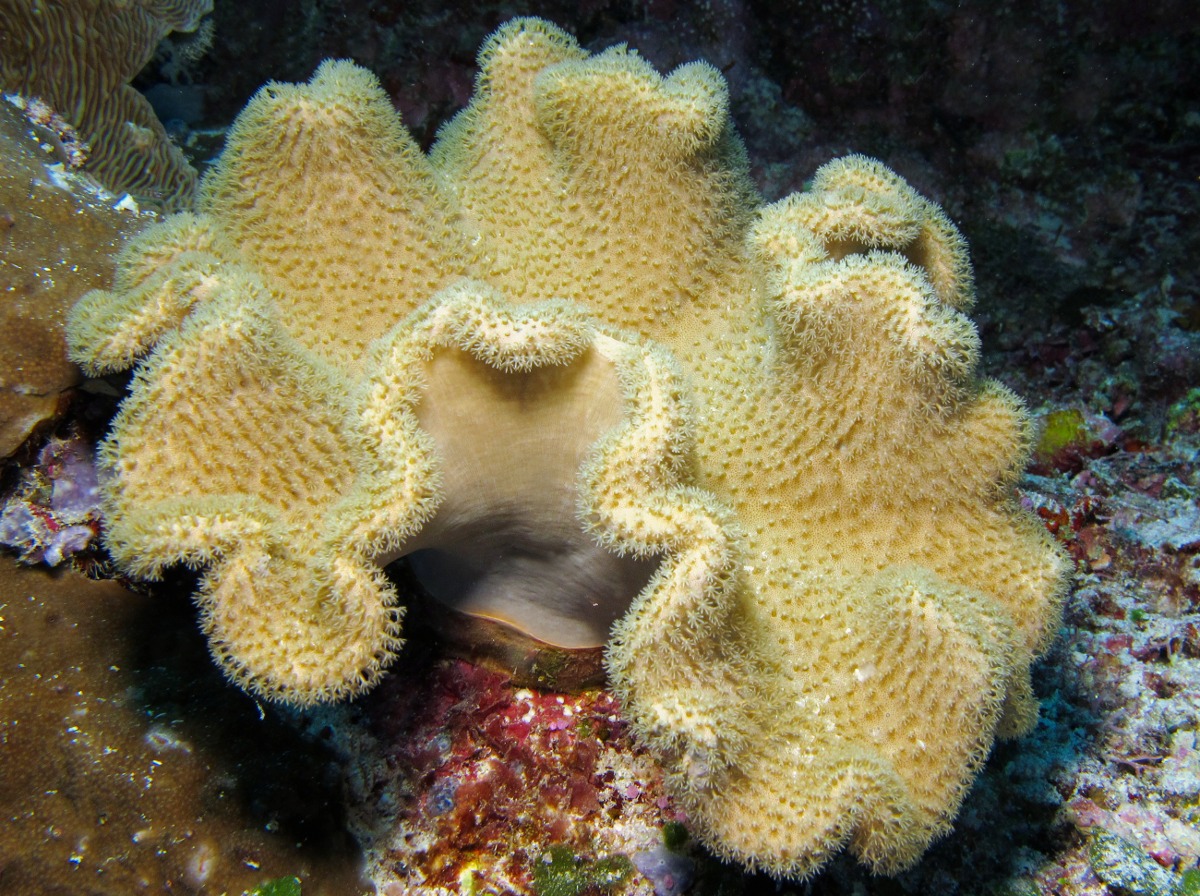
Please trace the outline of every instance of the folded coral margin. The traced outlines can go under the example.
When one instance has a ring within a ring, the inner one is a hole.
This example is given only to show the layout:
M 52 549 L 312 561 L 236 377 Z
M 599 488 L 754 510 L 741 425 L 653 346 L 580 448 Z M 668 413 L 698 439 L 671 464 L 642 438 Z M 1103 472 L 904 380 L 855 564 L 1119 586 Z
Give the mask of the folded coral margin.
M 380 567 L 406 555 L 434 593 L 456 608 L 515 620 L 568 643 L 606 634 L 609 679 L 699 835 L 716 853 L 778 876 L 806 877 L 843 846 L 879 872 L 906 868 L 947 828 L 995 737 L 1025 732 L 1035 717 L 1029 666 L 1056 630 L 1066 563 L 1042 529 L 1014 505 L 1011 486 L 1028 453 L 1028 417 L 1012 393 L 977 376 L 978 334 L 964 314 L 974 295 L 964 241 L 942 212 L 878 162 L 854 155 L 821 168 L 808 192 L 764 206 L 752 186 L 720 73 L 696 62 L 663 77 L 624 46 L 589 57 L 565 32 L 537 19 L 510 21 L 485 43 L 474 99 L 423 157 L 372 75 L 347 61 L 325 62 L 308 85 L 268 84 L 237 119 L 220 162 L 202 182 L 195 208 L 147 231 L 124 251 L 113 290 L 90 292 L 69 317 L 72 356 L 92 374 L 138 364 L 133 386 L 104 447 L 109 550 L 129 573 L 150 578 L 176 562 L 206 569 L 199 601 L 214 654 L 237 683 L 261 695 L 301 704 L 350 696 L 371 686 L 401 645 L 401 606 Z

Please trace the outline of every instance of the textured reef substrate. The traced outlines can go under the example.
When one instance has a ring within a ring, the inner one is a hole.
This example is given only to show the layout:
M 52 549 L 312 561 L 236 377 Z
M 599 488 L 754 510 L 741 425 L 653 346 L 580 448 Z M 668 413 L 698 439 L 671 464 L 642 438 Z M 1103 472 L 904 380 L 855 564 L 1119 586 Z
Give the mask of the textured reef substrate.
M 303 79 L 324 55 L 352 55 L 379 71 L 398 100 L 419 80 L 434 84 L 405 115 L 425 142 L 470 88 L 474 49 L 488 30 L 515 12 L 550 15 L 593 47 L 628 39 L 659 65 L 707 56 L 730 74 L 735 113 L 762 190 L 773 197 L 795 188 L 824 159 L 849 149 L 875 154 L 945 206 L 973 243 L 986 371 L 1027 397 L 1043 425 L 1043 440 L 1019 493 L 1072 554 L 1078 569 L 1059 639 L 1034 672 L 1043 715 L 1033 735 L 995 750 L 950 834 L 912 870 L 894 879 L 870 878 L 845 861 L 789 892 L 1083 894 L 1170 893 L 1200 861 L 1200 470 L 1200 280 L 1196 274 L 1198 186 L 1184 164 L 1200 147 L 1200 122 L 1184 100 L 1196 94 L 1196 26 L 1173 19 L 1173 4 L 1134 18 L 1117 2 L 1058 18 L 1055 4 L 1020 3 L 1001 16 L 966 5 L 940 17 L 904 3 L 843 3 L 782 22 L 752 4 L 722 4 L 681 16 L 650 3 L 631 16 L 602 3 L 581 12 L 497 5 L 431 29 L 432 10 L 346 4 L 295 22 L 254 3 L 218 11 L 213 48 L 193 62 L 166 55 L 154 65 L 191 65 L 187 79 L 210 88 L 210 113 L 218 126 L 264 78 Z M 688 883 L 688 892 L 775 892 L 775 883 L 720 866 L 690 844 L 603 692 L 584 696 L 524 693 L 456 661 L 414 653 L 372 697 L 336 712 L 292 714 L 257 706 L 212 669 L 178 583 L 163 584 L 151 597 L 59 574 L 17 569 L 15 555 L 46 561 L 83 546 L 68 563 L 104 575 L 105 557 L 88 539 L 57 538 L 53 485 L 72 470 L 41 436 L 6 464 L 3 481 L 8 518 L 42 526 L 10 533 L 1 639 L 5 820 L 0 883 L 18 893 L 240 892 L 277 875 L 300 874 L 307 893 L 358 893 L 356 837 L 383 892 L 420 884 L 433 893 L 506 880 L 516 887 L 548 886 L 543 865 L 576 885 L 646 893 Z M 96 391 L 76 394 L 54 438 L 93 440 L 111 406 Z M 267 29 L 288 57 L 263 56 L 263 72 L 231 64 Z M 0 209 L 0 238 L 15 239 L 23 208 Z M 180 139 L 207 147 L 204 120 L 178 123 Z M 547 841 L 513 826 L 525 800 Z M 548 783 L 540 775 L 562 756 L 580 765 Z M 437 696 L 414 707 L 416 691 Z M 555 839 L 573 852 L 552 854 Z

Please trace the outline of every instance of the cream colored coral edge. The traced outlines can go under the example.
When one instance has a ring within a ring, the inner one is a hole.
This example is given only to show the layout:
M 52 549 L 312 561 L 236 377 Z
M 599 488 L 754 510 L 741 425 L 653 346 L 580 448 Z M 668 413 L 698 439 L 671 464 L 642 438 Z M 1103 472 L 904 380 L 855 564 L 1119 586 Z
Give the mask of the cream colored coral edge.
M 948 827 L 995 737 L 1025 732 L 1036 716 L 1028 668 L 1056 631 L 1067 564 L 1042 529 L 1013 503 L 1012 487 L 1026 456 L 1030 428 L 1020 401 L 1000 385 L 977 378 L 978 335 L 964 313 L 974 296 L 965 243 L 947 217 L 877 161 L 854 155 L 821 168 L 808 191 L 765 206 L 751 185 L 720 73 L 698 62 L 663 77 L 624 46 L 589 57 L 566 33 L 538 19 L 510 21 L 484 44 L 474 98 L 423 157 L 372 75 L 348 62 L 325 62 L 308 85 L 267 85 L 235 122 L 219 164 L 203 180 L 194 209 L 144 232 L 121 256 L 114 289 L 85 295 L 68 322 L 72 356 L 92 374 L 136 366 L 135 380 L 103 449 L 109 550 L 127 573 L 150 578 L 179 562 L 205 570 L 198 602 L 214 654 L 234 681 L 260 696 L 302 704 L 346 698 L 373 686 L 401 646 L 401 603 L 380 568 L 398 556 L 449 557 L 442 570 L 470 569 L 464 600 L 585 629 L 614 619 L 606 668 L 637 733 L 657 756 L 692 829 L 715 853 L 778 876 L 806 878 L 844 846 L 881 873 L 906 868 Z

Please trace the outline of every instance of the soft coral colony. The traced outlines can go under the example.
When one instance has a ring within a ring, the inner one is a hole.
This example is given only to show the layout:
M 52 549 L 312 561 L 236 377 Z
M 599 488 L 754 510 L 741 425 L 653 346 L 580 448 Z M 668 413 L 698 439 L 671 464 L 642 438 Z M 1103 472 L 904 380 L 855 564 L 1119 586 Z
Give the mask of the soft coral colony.
M 206 569 L 198 599 L 214 655 L 239 685 L 266 697 L 302 704 L 344 698 L 372 687 L 402 644 L 400 599 L 381 568 L 404 555 L 426 588 L 448 605 L 528 627 L 536 637 L 574 646 L 605 637 L 608 678 L 698 834 L 716 853 L 780 876 L 807 876 L 845 845 L 874 869 L 891 873 L 912 863 L 948 825 L 994 738 L 1027 731 L 1035 715 L 1028 668 L 1056 630 L 1066 564 L 1047 535 L 1012 503 L 1012 486 L 1027 453 L 1028 421 L 1016 397 L 976 375 L 977 334 L 964 313 L 974 293 L 964 243 L 946 216 L 878 162 L 855 155 L 824 166 L 808 191 L 765 206 L 751 185 L 719 72 L 696 62 L 663 77 L 623 46 L 590 57 L 567 34 L 538 19 L 507 23 L 484 45 L 475 97 L 424 157 L 370 74 L 348 62 L 326 62 L 307 85 L 268 84 L 235 122 L 219 165 L 203 180 L 195 207 L 146 231 L 123 253 L 114 290 L 86 295 L 69 319 L 73 355 L 92 374 L 138 365 L 132 388 L 106 443 L 108 547 L 129 573 L 150 578 L 177 562 Z

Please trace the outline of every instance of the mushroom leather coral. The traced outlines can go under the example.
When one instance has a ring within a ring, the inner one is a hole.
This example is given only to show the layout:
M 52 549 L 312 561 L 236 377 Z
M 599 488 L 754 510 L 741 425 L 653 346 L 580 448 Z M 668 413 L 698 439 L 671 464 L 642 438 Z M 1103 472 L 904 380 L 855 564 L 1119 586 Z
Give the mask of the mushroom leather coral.
M 215 656 L 243 687 L 296 704 L 341 698 L 371 687 L 401 644 L 399 598 L 380 568 L 403 555 L 444 601 L 573 642 L 606 635 L 609 679 L 700 837 L 717 853 L 780 876 L 806 877 L 844 845 L 877 871 L 894 872 L 912 863 L 948 825 L 995 736 L 1022 733 L 1035 717 L 1028 667 L 1056 630 L 1066 563 L 1042 529 L 1014 505 L 1011 489 L 1028 452 L 1028 422 L 1020 401 L 999 385 L 976 378 L 978 336 L 964 313 L 974 295 L 964 242 L 945 216 L 880 163 L 854 155 L 820 169 L 810 191 L 764 206 L 751 185 L 720 73 L 698 62 L 663 77 L 624 46 L 591 57 L 557 27 L 528 18 L 507 23 L 484 45 L 475 97 L 424 158 L 371 75 L 348 62 L 325 62 L 308 85 L 268 84 L 237 120 L 219 164 L 202 182 L 196 206 L 141 235 L 122 256 L 114 290 L 89 293 L 73 311 L 68 329 L 74 357 L 92 373 L 140 365 L 105 448 L 109 549 L 129 573 L 151 577 L 175 562 L 206 567 L 199 603 Z

